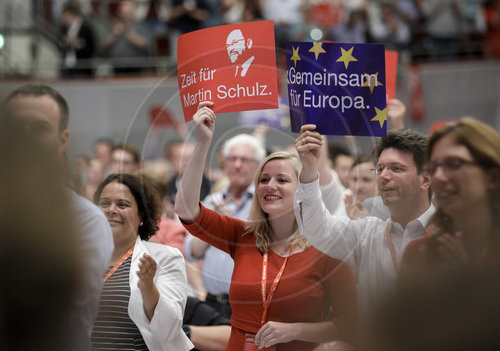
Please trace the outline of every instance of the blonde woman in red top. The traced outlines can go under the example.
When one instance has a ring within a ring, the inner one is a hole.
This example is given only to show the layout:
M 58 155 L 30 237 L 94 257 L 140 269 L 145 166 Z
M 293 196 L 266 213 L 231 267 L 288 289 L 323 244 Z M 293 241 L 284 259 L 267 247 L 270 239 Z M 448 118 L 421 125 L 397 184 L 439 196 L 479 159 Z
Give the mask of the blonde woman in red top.
M 215 114 L 211 108 L 212 102 L 201 102 L 193 118 L 198 137 L 195 151 L 187 166 L 179 185 L 175 206 L 175 210 L 189 232 L 231 255 L 235 263 L 229 295 L 232 311 L 232 330 L 227 350 L 254 350 L 271 347 L 269 350 L 303 351 L 312 350 L 320 343 L 333 340 L 341 340 L 353 343 L 355 339 L 357 319 L 357 293 L 351 269 L 343 262 L 326 256 L 311 246 L 305 238 L 298 233 L 293 209 L 293 205 L 300 163 L 298 157 L 291 153 L 280 152 L 268 156 L 261 164 L 257 172 L 255 183 L 255 192 L 249 222 L 220 215 L 203 207 L 200 203 L 199 192 L 205 161 L 215 128 Z

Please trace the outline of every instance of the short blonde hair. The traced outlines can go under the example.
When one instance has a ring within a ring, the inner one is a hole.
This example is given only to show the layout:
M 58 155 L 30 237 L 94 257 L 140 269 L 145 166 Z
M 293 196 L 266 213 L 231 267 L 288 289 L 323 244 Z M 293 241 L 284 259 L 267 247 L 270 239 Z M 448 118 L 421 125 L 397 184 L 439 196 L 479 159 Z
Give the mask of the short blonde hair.
M 272 235 L 273 230 L 271 226 L 267 215 L 260 206 L 257 196 L 254 195 L 248 221 L 246 225 L 246 234 L 254 233 L 256 240 L 256 245 L 260 252 L 264 253 L 270 251 L 272 242 Z M 262 161 L 257 170 L 254 183 L 256 188 L 257 188 L 262 171 L 265 165 L 272 160 L 286 160 L 294 168 L 297 178 L 302 166 L 298 156 L 294 153 L 279 151 L 268 156 Z M 296 221 L 294 218 L 294 231 L 287 241 L 293 242 L 302 248 L 306 248 L 311 246 L 307 239 L 298 233 L 298 226 Z

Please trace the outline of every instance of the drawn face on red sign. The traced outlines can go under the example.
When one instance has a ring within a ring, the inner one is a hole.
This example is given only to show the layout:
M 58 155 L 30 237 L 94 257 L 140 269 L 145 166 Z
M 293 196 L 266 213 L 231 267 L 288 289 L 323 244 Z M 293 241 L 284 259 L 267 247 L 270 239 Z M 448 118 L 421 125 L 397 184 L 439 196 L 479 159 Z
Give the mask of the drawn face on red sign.
M 273 23 L 272 21 L 244 23 L 209 28 L 182 35 L 178 41 L 178 81 L 180 97 L 186 122 L 191 120 L 200 102 L 207 100 L 215 102 L 213 108 L 216 113 L 250 110 L 270 109 L 278 107 L 277 75 Z

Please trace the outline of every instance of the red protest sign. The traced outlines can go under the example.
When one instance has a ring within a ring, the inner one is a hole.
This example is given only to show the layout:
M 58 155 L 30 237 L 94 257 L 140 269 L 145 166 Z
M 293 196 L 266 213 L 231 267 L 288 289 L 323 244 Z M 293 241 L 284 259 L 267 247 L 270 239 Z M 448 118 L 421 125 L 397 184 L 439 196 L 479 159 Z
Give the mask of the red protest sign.
M 216 113 L 277 108 L 278 102 L 277 76 L 273 21 L 262 21 L 214 27 L 188 33 L 179 37 L 177 50 L 178 74 L 178 83 L 181 102 L 186 122 L 190 121 L 200 101 L 209 100 L 214 102 L 213 108 Z
M 168 108 L 161 106 L 154 105 L 156 106 L 151 107 L 149 111 L 150 123 L 154 128 L 176 126 L 180 123 L 174 116 Z
M 398 51 L 387 50 L 385 51 L 386 75 L 386 87 L 387 101 L 396 98 L 396 88 L 397 78 L 398 56 Z
M 310 22 L 318 25 L 325 29 L 330 29 L 340 24 L 344 18 L 345 8 L 343 4 L 340 0 L 320 0 L 311 5 L 310 14 Z
M 449 124 L 454 123 L 454 121 L 448 120 L 442 121 L 436 121 L 432 123 L 428 135 L 430 136 L 437 130 Z

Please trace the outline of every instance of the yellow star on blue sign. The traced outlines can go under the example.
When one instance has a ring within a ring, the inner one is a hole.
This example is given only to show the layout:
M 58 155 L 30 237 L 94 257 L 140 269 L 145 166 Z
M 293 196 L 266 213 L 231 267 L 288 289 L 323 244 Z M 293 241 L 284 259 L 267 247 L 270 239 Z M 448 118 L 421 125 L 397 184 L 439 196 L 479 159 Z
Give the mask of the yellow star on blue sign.
M 296 62 L 301 59 L 298 54 L 298 52 L 300 47 L 294 48 L 292 45 L 293 54 L 290 60 L 293 61 L 294 61 L 294 67 L 296 67 Z
M 371 119 L 370 121 L 377 121 L 380 123 L 380 127 L 382 128 L 384 124 L 384 123 L 387 119 L 387 108 L 380 110 L 376 107 L 374 107 L 376 112 L 376 116 Z
M 378 71 L 373 78 L 373 76 L 366 73 L 362 76 L 367 77 L 368 77 L 362 86 L 363 87 L 369 87 L 371 93 L 373 93 L 374 88 L 377 86 L 383 86 L 383 84 L 382 83 L 378 81 Z
M 316 62 L 320 53 L 326 53 L 326 52 L 322 47 L 323 42 L 313 42 L 313 47 L 307 52 L 313 52 L 315 55 Z
M 342 48 L 341 49 L 341 53 L 342 53 L 341 57 L 336 60 L 336 62 L 344 62 L 345 68 L 348 69 L 349 62 L 357 62 L 358 60 L 352 56 L 352 54 L 354 47 L 353 47 L 347 51 Z

